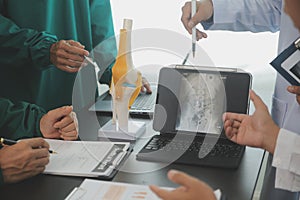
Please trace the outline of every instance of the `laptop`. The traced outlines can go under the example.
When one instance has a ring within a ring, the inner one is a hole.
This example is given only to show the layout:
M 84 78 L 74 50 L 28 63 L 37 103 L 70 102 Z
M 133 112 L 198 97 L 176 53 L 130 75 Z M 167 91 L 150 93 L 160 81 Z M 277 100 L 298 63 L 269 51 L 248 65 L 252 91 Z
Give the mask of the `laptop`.
M 239 165 L 245 151 L 245 147 L 234 143 L 226 138 L 223 127 L 222 114 L 225 112 L 248 113 L 249 101 L 249 90 L 251 86 L 252 75 L 239 69 L 223 68 L 213 68 L 186 66 L 177 66 L 175 67 L 165 67 L 160 70 L 157 92 L 157 97 L 154 114 L 153 125 L 153 129 L 161 134 L 152 137 L 136 156 L 136 160 L 145 161 L 186 164 L 227 168 L 237 168 Z
M 157 90 L 157 86 L 155 85 L 151 85 L 152 93 L 150 94 L 144 93 L 140 93 L 131 107 L 129 111 L 129 113 L 131 117 L 144 118 L 152 118 L 153 116 L 156 98 Z M 108 91 L 107 91 L 100 95 L 95 103 L 89 109 L 89 111 L 95 111 L 108 114 L 112 114 L 112 98 Z

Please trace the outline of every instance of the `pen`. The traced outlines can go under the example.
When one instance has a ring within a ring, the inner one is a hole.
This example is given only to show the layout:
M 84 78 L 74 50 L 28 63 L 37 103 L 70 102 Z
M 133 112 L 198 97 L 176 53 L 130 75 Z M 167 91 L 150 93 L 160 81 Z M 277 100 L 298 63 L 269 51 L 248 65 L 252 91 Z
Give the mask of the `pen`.
M 0 138 L 0 144 L 3 145 L 13 145 L 17 143 L 18 142 L 13 140 L 2 138 Z M 53 154 L 57 154 L 58 153 L 52 150 L 49 150 L 49 153 Z
M 193 57 L 195 57 L 196 47 L 196 24 L 192 29 L 192 49 Z M 196 13 L 196 0 L 191 0 L 191 19 Z
M 182 65 L 186 65 L 185 64 L 187 61 L 189 57 L 190 53 L 190 51 L 189 51 L 184 59 L 182 63 Z
M 99 72 L 100 68 L 97 63 L 93 60 L 93 58 L 86 56 L 84 56 L 84 57 L 88 63 L 92 64 L 96 69 L 97 70 L 98 70 Z
M 94 67 L 95 64 L 92 58 L 87 56 L 84 56 L 84 57 L 88 62 L 89 63 L 93 65 Z
M 95 62 L 93 58 L 86 56 L 84 56 L 85 60 L 90 64 L 94 66 L 97 85 L 97 91 L 99 96 L 101 94 L 101 90 L 100 87 L 101 87 L 99 82 L 100 78 L 99 79 L 98 75 L 100 71 L 100 68 L 96 62 Z

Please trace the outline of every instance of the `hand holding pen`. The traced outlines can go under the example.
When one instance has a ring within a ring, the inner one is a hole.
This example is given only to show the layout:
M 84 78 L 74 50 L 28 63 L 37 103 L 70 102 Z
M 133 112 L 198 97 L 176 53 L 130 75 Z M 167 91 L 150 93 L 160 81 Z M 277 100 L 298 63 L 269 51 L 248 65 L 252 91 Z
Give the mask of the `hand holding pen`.
M 73 73 L 78 72 L 84 60 L 84 56 L 88 56 L 89 52 L 85 49 L 85 46 L 78 42 L 73 40 L 61 40 L 51 45 L 50 52 L 50 59 L 51 63 L 57 67 L 59 69 L 66 72 Z
M 212 0 L 200 0 L 202 1 L 197 1 L 196 4 L 195 14 L 192 14 L 192 2 L 190 1 L 186 2 L 184 6 L 182 8 L 182 15 L 181 20 L 186 30 L 191 34 L 192 34 L 192 29 L 198 24 L 207 20 L 211 19 L 213 15 L 213 5 Z M 207 38 L 207 34 L 197 29 L 196 30 L 196 40 L 202 39 L 203 38 Z
M 4 147 L 0 149 L 0 164 L 2 172 L 4 183 L 10 183 L 17 182 L 36 175 L 44 171 L 45 167 L 49 162 L 49 145 L 44 139 L 40 138 L 34 138 L 30 139 L 25 139 L 20 141 L 13 145 L 9 146 L 5 145 Z
M 3 146 L 8 145 L 8 146 L 17 144 L 19 142 L 14 140 L 4 138 L 0 138 L 0 144 Z M 52 154 L 53 152 L 53 154 L 57 154 L 58 153 L 52 150 L 48 150 L 48 152 Z M 39 148 L 43 148 L 43 146 L 39 146 Z

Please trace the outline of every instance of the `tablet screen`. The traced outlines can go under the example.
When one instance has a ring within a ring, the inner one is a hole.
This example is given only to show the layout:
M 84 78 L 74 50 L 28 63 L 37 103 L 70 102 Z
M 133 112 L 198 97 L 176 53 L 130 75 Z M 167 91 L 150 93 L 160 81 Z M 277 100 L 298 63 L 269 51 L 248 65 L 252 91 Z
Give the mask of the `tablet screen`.
M 158 82 L 157 99 L 154 114 L 153 126 L 154 130 L 164 133 L 193 132 L 205 134 L 209 133 L 214 134 L 221 134 L 223 130 L 222 116 L 224 112 L 228 112 L 247 113 L 249 104 L 249 90 L 251 86 L 251 74 L 244 72 L 214 71 L 185 69 L 179 69 L 166 67 L 161 69 Z
M 179 98 L 178 117 L 176 125 L 176 130 L 192 132 L 200 132 L 207 133 L 220 134 L 222 130 L 222 119 L 221 117 L 225 110 L 226 104 L 225 89 L 224 85 L 226 80 L 226 76 L 222 76 L 218 73 L 190 73 L 184 72 L 186 73 L 182 73 L 182 77 L 180 89 L 179 94 Z

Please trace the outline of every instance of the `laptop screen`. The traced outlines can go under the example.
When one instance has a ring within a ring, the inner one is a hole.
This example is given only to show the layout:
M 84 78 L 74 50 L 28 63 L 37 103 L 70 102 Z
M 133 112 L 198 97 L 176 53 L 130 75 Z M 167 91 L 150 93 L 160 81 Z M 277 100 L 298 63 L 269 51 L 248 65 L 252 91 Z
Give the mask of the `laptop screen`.
M 249 91 L 251 84 L 251 75 L 245 72 L 240 72 L 220 68 L 211 70 L 207 70 L 207 68 L 193 68 L 189 69 L 177 68 L 169 68 L 165 67 L 160 71 L 157 95 L 157 100 L 154 114 L 153 129 L 162 133 L 168 133 L 187 132 L 206 134 L 221 134 L 223 131 L 223 126 L 222 117 L 223 113 L 227 111 L 231 112 L 248 113 L 249 97 Z

